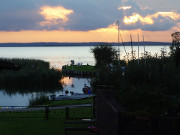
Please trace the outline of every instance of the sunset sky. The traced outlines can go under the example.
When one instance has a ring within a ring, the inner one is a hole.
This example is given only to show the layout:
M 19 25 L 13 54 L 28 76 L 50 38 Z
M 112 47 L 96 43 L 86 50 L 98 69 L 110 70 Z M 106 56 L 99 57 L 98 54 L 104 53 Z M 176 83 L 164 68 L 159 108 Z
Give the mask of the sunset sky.
M 137 41 L 137 35 L 140 34 L 140 40 L 142 40 L 142 36 L 144 35 L 146 41 L 172 42 L 171 33 L 178 31 L 180 31 L 180 0 L 110 0 L 1 0 L 0 7 L 0 43 L 15 42 L 117 42 L 117 27 L 116 22 L 119 21 L 120 30 L 122 37 L 124 41 L 130 41 L 129 35 L 131 34 L 133 38 L 133 41 Z

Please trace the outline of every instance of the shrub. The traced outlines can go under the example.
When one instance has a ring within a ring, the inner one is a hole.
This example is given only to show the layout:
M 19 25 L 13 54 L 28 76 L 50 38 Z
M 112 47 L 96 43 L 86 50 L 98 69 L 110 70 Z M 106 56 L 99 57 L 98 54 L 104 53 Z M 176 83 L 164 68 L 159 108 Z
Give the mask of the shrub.
M 38 106 L 38 105 L 42 105 L 49 101 L 49 99 L 46 95 L 42 94 L 38 94 L 34 99 L 33 95 L 32 97 L 29 101 L 29 107 Z

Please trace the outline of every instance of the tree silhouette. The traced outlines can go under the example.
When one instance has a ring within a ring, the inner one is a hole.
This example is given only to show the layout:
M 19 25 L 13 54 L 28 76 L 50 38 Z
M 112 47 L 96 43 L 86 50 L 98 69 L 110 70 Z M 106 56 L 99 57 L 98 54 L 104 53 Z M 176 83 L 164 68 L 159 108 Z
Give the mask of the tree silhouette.
M 91 51 L 94 55 L 94 56 L 96 63 L 96 67 L 101 67 L 102 65 L 105 66 L 111 63 L 115 60 L 117 60 L 117 53 L 115 49 L 113 48 L 111 44 L 105 43 L 107 44 L 103 44 L 92 49 Z

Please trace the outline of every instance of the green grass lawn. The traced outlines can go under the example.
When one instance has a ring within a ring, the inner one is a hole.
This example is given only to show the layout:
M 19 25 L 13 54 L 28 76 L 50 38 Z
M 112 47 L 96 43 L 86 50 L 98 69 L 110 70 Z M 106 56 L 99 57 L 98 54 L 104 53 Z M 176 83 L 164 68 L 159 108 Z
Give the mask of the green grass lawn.
M 38 111 L 17 111 L 11 112 L 13 111 L 9 112 L 0 112 L 0 118 L 44 118 L 45 120 L 45 110 L 42 110 Z M 86 117 L 91 118 L 92 116 L 92 107 L 82 107 L 80 108 L 71 108 L 69 109 L 69 113 L 68 117 L 73 118 L 84 118 Z M 64 109 L 51 109 L 49 114 L 49 118 L 52 119 L 64 119 L 66 116 L 66 110 Z
M 34 105 L 35 107 L 40 105 L 41 106 L 45 106 L 43 105 L 48 106 L 58 106 L 71 105 L 86 104 L 92 104 L 93 102 L 93 97 L 85 98 L 87 99 L 72 100 L 60 100 L 54 101 L 56 100 L 50 100 L 46 97 L 42 96 L 42 97 L 35 99 L 31 99 L 30 102 L 29 106 L 33 107 Z
M 43 118 L 8 118 L 0 118 L 0 135 L 64 135 L 64 119 L 51 119 L 47 120 Z
M 38 111 L 18 112 L 1 112 L 0 115 L 0 135 L 64 135 L 65 121 L 66 114 L 65 109 L 57 109 L 55 110 L 50 110 L 49 118 L 50 119 L 46 120 L 44 110 Z M 69 115 L 68 115 L 70 119 L 73 118 L 71 119 L 77 118 L 75 119 L 88 118 L 92 118 L 92 108 L 90 107 L 86 107 L 82 108 L 74 108 L 69 110 Z

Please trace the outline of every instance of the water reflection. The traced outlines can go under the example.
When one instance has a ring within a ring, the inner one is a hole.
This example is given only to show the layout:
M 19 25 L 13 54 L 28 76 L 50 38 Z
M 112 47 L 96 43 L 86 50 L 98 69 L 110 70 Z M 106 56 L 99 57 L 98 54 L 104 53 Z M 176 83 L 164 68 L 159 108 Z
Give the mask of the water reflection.
M 0 106 L 24 106 L 28 105 L 30 97 L 31 97 L 31 93 L 25 94 L 21 94 L 17 92 L 18 93 L 10 94 L 5 91 L 6 90 L 1 90 L 0 93 Z
M 82 89 L 86 83 L 87 86 L 90 86 L 90 78 L 79 78 L 69 77 L 65 77 L 61 80 L 64 82 L 63 89 L 63 91 L 67 91 L 66 90 L 70 92 L 73 91 L 71 92 L 78 93 L 83 93 Z
M 59 69 L 64 65 L 70 64 L 70 60 L 75 60 L 75 63 L 81 62 L 84 64 L 94 65 L 95 61 L 93 55 L 90 51 L 91 47 L 1 47 L 0 52 L 0 57 L 7 58 L 19 58 L 38 59 L 43 60 L 49 62 L 50 62 L 50 66 Z M 15 89 L 5 88 L 0 88 L 0 106 L 5 105 L 28 105 L 29 99 L 31 98 L 32 94 L 37 94 L 46 88 L 42 89 L 38 89 L 30 88 L 25 92 L 22 90 L 14 88 Z M 90 84 L 89 79 L 81 78 L 74 78 L 64 77 L 62 81 L 64 82 L 63 88 L 61 89 L 47 89 L 46 94 L 48 95 L 53 93 L 54 94 L 59 95 L 64 94 L 64 90 L 72 91 L 75 93 L 83 93 L 82 89 L 85 83 L 88 87 Z M 150 52 L 153 56 L 155 52 L 156 53 L 160 54 L 160 51 L 163 46 L 146 46 L 146 51 Z M 120 53 L 122 59 L 125 54 L 124 48 L 122 45 L 120 48 Z M 129 46 L 125 47 L 126 51 L 129 53 L 131 52 L 131 48 L 132 47 Z M 144 49 L 142 45 L 140 48 L 140 54 L 144 52 Z M 134 50 L 135 50 L 137 55 L 137 46 L 134 46 Z M 169 47 L 165 47 L 167 48 L 167 52 L 169 52 Z M 118 46 L 114 48 L 118 49 Z
M 29 100 L 33 98 L 31 97 L 36 97 L 38 95 L 44 94 L 48 96 L 52 94 L 59 95 L 63 95 L 65 94 L 65 90 L 68 90 L 70 94 L 70 91 L 73 91 L 75 93 L 83 93 L 82 90 L 82 89 L 84 86 L 84 84 L 88 85 L 89 87 L 90 83 L 90 79 L 86 78 L 75 78 L 63 77 L 62 81 L 63 83 L 63 87 L 60 89 L 46 89 L 46 91 L 42 90 L 34 89 L 25 90 L 21 89 L 1 89 L 0 92 L 0 106 L 25 106 L 29 105 Z
M 53 88 L 49 89 L 51 88 L 46 88 L 42 89 L 36 88 L 32 87 L 34 88 L 10 88 L 0 89 L 6 93 L 6 94 L 11 96 L 12 95 L 21 94 L 22 95 L 30 93 L 54 93 L 58 91 L 62 91 L 64 89 L 61 87 L 57 88 Z
M 64 86 L 68 85 L 72 85 L 73 83 L 73 82 L 72 78 L 68 77 L 63 77 L 60 82 L 62 82 L 60 83 Z

